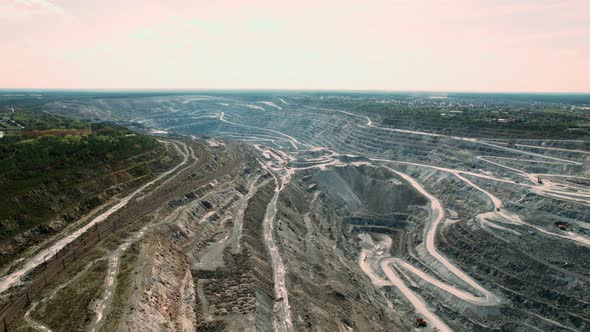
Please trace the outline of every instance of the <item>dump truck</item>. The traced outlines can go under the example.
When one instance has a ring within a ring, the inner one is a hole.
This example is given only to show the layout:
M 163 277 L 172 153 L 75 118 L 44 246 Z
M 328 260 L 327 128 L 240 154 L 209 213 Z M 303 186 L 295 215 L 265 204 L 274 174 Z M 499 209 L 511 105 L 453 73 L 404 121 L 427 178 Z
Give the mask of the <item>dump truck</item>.
M 556 226 L 561 230 L 568 230 L 568 229 L 570 226 L 570 224 L 566 222 L 555 222 L 555 226 Z

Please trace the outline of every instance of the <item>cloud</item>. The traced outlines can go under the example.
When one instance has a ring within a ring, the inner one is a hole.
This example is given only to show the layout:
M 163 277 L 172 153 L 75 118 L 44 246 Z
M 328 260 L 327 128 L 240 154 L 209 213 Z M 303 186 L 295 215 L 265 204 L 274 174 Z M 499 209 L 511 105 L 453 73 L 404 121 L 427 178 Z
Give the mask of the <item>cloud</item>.
M 39 16 L 62 15 L 64 14 L 64 10 L 50 1 L 46 0 L 9 0 L 0 3 L 0 20 L 19 20 Z

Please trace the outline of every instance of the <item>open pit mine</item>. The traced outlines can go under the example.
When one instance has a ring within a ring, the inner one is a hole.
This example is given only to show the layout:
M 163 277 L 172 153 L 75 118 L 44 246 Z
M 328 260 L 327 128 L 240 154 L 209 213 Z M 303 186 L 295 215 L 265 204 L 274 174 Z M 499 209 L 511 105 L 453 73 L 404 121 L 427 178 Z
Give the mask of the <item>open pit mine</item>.
M 157 138 L 171 161 L 147 181 L 130 186 L 50 238 L 30 248 L 3 269 L 0 285 L 2 304 L 0 331 L 503 331 L 590 331 L 590 141 L 571 139 L 528 139 L 452 134 L 392 124 L 357 110 L 288 95 L 236 95 L 220 94 L 107 97 L 47 101 L 43 111 L 86 121 L 108 121 Z

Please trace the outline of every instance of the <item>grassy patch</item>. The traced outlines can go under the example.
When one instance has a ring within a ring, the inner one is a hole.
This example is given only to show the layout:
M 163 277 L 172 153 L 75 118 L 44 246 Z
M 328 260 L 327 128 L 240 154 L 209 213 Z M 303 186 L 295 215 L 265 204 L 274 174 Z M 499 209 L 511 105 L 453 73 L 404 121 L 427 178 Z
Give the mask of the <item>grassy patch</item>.
M 37 309 L 31 314 L 32 318 L 48 326 L 54 331 L 81 331 L 90 323 L 94 316 L 94 312 L 91 307 L 92 302 L 100 296 L 104 290 L 103 285 L 108 267 L 108 263 L 105 259 L 94 263 L 92 267 L 82 275 L 71 283 L 64 289 L 57 292 L 54 297 L 39 305 Z

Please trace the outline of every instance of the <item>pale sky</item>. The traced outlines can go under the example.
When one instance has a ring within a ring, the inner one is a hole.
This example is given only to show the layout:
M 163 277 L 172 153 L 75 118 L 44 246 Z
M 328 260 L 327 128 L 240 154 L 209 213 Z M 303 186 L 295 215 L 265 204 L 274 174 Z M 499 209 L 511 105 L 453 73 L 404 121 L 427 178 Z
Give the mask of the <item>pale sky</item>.
M 0 0 L 0 88 L 147 89 L 337 89 L 372 90 L 590 92 L 590 0 L 357 0 Z

